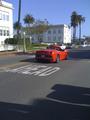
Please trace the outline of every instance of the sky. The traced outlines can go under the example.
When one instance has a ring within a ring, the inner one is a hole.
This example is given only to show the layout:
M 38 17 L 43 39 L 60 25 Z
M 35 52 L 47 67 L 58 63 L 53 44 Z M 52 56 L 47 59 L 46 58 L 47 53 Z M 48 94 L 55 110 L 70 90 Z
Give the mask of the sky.
M 34 18 L 43 20 L 46 19 L 47 19 L 50 24 L 65 24 L 70 25 L 70 17 L 72 12 L 75 11 L 79 14 L 85 17 L 85 23 L 83 23 L 82 28 L 82 36 L 87 35 L 85 36 L 90 36 L 90 14 L 89 16 L 90 12 L 90 0 L 21 0 L 22 2 L 21 18 L 21 22 L 23 25 L 24 21 L 23 23 L 23 18 L 24 18 L 26 14 L 31 14 Z M 18 11 L 18 1 L 20 0 L 4 0 L 11 3 L 12 3 L 14 8 L 14 12 L 12 13 L 14 13 L 13 18 L 14 16 L 14 22 L 17 21 Z

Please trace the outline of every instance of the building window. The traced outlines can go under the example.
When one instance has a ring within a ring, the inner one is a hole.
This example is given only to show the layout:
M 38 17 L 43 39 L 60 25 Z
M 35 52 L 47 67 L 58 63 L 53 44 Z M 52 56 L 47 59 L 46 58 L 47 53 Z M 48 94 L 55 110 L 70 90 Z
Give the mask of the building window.
M 48 34 L 51 34 L 51 31 L 49 29 Z
M 2 20 L 2 13 L 0 13 L 0 20 Z
M 2 30 L 0 28 L 0 36 L 2 36 Z
M 6 21 L 9 21 L 9 15 L 6 15 Z
M 53 41 L 56 41 L 56 36 L 54 36 L 53 39 Z
M 61 32 L 60 28 L 58 31 L 59 35 Z
M 56 30 L 53 30 L 53 34 L 56 34 Z
M 61 36 L 59 36 L 58 39 L 58 41 L 61 41 Z
M 6 30 L 2 31 L 4 32 L 4 36 L 6 36 Z
M 51 37 L 49 35 L 48 37 L 48 41 L 50 42 L 51 41 Z
M 9 36 L 10 34 L 9 30 L 4 30 L 0 29 L 0 36 Z
M 5 20 L 5 14 L 3 14 L 3 20 Z
M 9 21 L 9 13 L 2 12 L 2 14 L 0 11 L 0 20 L 7 21 Z
M 7 30 L 7 36 L 11 35 L 10 34 L 9 30 Z

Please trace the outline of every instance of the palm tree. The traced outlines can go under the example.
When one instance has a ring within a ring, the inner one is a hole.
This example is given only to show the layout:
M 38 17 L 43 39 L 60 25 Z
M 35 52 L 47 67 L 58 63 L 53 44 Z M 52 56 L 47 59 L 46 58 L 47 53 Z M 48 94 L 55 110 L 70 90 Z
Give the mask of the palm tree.
M 31 26 L 34 22 L 35 20 L 33 16 L 29 14 L 27 14 L 24 18 L 24 20 L 23 18 L 25 25 L 26 23 L 26 32 L 28 33 L 25 33 L 29 36 L 27 37 L 30 38 L 30 47 L 32 43 L 31 37 L 31 33 L 32 29 L 31 27 L 33 26 Z
M 31 33 L 31 29 L 30 29 L 32 24 L 33 24 L 35 20 L 33 16 L 28 14 L 24 17 L 24 20 L 23 18 L 25 25 L 26 23 L 27 28 L 26 26 L 27 30 L 27 33 L 30 34 Z
M 81 38 L 81 25 L 84 21 L 85 23 L 85 17 L 81 16 L 83 15 L 78 15 L 78 19 L 79 29 L 79 42 Z
M 19 24 L 18 21 L 14 23 L 14 28 L 17 32 L 17 36 L 18 35 L 18 31 L 20 31 L 22 26 L 20 22 Z
M 32 15 L 27 14 L 24 18 L 24 20 L 23 18 L 25 25 L 26 23 L 29 28 L 30 26 L 30 25 L 34 23 L 35 19 L 34 18 Z
M 76 36 L 76 28 L 78 25 L 78 15 L 76 11 L 73 11 L 71 17 L 71 25 L 73 28 L 73 39 L 75 42 Z

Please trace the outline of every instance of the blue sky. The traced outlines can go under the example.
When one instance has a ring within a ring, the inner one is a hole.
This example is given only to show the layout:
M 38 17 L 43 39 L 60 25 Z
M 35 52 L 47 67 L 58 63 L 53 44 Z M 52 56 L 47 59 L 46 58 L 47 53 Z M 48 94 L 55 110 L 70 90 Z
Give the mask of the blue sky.
M 31 14 L 37 19 L 46 19 L 48 20 L 50 24 L 70 24 L 70 17 L 72 12 L 75 11 L 79 14 L 83 15 L 86 19 L 85 23 L 82 26 L 82 36 L 85 35 L 86 35 L 90 36 L 90 14 L 89 16 L 90 12 L 90 0 L 22 0 L 22 6 L 21 21 L 23 24 L 23 20 L 24 16 L 28 13 Z M 4 0 L 12 3 L 13 3 L 14 9 L 14 21 L 17 21 L 18 9 L 18 0 Z

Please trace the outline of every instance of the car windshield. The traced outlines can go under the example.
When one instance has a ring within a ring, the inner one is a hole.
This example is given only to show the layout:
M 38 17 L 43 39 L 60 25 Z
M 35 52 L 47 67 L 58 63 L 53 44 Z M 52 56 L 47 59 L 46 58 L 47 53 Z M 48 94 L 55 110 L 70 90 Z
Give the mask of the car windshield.
M 51 49 L 58 50 L 58 51 L 63 50 L 59 47 L 61 46 L 53 45 L 51 45 L 47 47 L 47 49 Z

